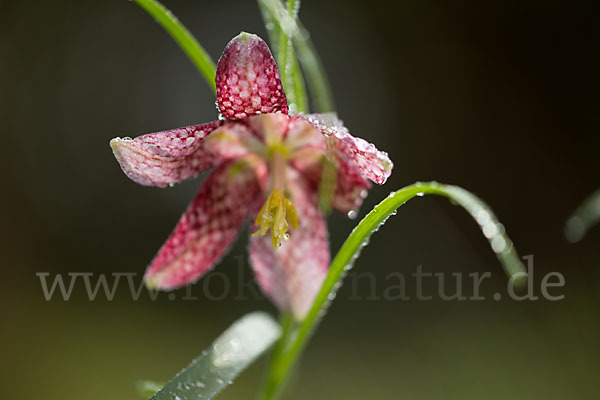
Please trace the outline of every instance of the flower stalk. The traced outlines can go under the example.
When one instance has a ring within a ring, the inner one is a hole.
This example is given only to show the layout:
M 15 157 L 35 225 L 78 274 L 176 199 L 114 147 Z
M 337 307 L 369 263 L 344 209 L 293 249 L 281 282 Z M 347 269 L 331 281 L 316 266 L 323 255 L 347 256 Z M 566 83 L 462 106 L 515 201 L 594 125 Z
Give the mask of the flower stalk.
M 525 269 L 504 229 L 497 229 L 495 235 L 486 235 L 492 225 L 501 226 L 496 217 L 486 204 L 469 192 L 459 187 L 431 182 L 411 185 L 392 193 L 360 221 L 345 241 L 332 262 L 327 275 L 306 317 L 292 335 L 288 334 L 287 344 L 271 362 L 268 378 L 264 387 L 262 400 L 271 400 L 277 398 L 287 380 L 292 369 L 324 314 L 330 300 L 341 283 L 344 271 L 351 267 L 372 234 L 395 213 L 397 209 L 413 198 L 429 194 L 445 197 L 462 207 L 477 221 L 509 277 L 526 270 Z M 518 288 L 524 284 L 524 279 L 511 279 L 511 283 Z

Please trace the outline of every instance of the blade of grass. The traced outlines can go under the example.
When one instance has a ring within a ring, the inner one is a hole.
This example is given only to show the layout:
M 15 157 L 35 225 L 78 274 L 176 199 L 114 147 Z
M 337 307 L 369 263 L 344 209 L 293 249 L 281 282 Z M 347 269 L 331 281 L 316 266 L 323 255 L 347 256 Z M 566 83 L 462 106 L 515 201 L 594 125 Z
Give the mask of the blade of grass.
M 280 0 L 258 0 L 260 6 L 266 10 L 271 16 L 270 20 L 274 21 L 285 34 L 291 37 L 296 53 L 305 73 L 307 82 L 315 103 L 317 112 L 323 113 L 335 111 L 335 107 L 328 79 L 319 57 L 306 29 L 300 24 L 299 20 L 290 15 Z M 279 47 L 283 44 L 279 42 Z
M 205 50 L 193 36 L 172 13 L 156 0 L 132 0 L 149 13 L 160 24 L 187 55 L 195 65 L 202 75 L 211 89 L 216 93 L 215 79 L 216 73 L 216 68 L 214 62 Z
M 340 285 L 345 272 L 350 268 L 371 236 L 391 216 L 395 214 L 397 209 L 411 199 L 415 197 L 431 194 L 445 197 L 464 208 L 477 222 L 509 277 L 524 271 L 524 267 L 504 229 L 489 207 L 473 194 L 459 187 L 431 182 L 411 185 L 392 193 L 361 220 L 346 240 L 333 260 L 323 284 L 314 301 L 308 314 L 301 324 L 292 340 L 273 366 L 271 370 L 271 374 L 264 389 L 265 399 L 272 399 L 276 397 L 285 383 L 291 368 L 301 353 L 327 307 L 330 299 L 334 297 L 335 292 Z M 523 284 L 523 279 L 512 283 L 519 286 Z
M 258 3 L 269 38 L 272 50 L 277 57 L 277 62 L 282 74 L 282 79 L 284 87 L 291 110 L 295 113 L 308 113 L 309 110 L 303 74 L 297 59 L 295 50 L 291 42 L 291 36 L 283 32 L 273 15 L 265 6 L 263 2 L 259 0 Z M 286 10 L 290 16 L 297 18 L 300 5 L 300 0 L 292 0 L 287 2 Z
M 297 112 L 297 99 L 294 82 L 292 66 L 292 58 L 295 55 L 293 47 L 291 43 L 291 35 L 290 35 L 279 28 L 279 37 L 278 41 L 279 47 L 277 50 L 277 58 L 279 66 L 281 70 L 284 89 L 287 95 L 288 102 L 293 112 Z M 286 9 L 288 15 L 295 19 L 300 5 L 300 0 L 287 0 Z
M 309 113 L 308 99 L 306 93 L 306 88 L 304 79 L 303 74 L 298 61 L 295 50 L 292 45 L 290 46 L 291 72 L 295 94 L 296 108 L 296 113 Z
M 255 312 L 246 315 L 238 320 L 219 336 L 212 345 L 173 378 L 160 390 L 149 399 L 154 400 L 172 400 L 211 399 L 228 385 L 252 362 L 269 348 L 281 336 L 281 330 L 278 323 L 268 314 L 261 312 Z
M 576 209 L 567 221 L 565 228 L 565 234 L 568 240 L 573 243 L 581 240 L 589 229 L 599 222 L 600 222 L 600 189 L 599 189 L 584 200 L 582 204 Z
M 270 46 L 272 53 L 276 55 L 279 54 L 279 41 L 281 30 L 280 26 L 275 20 L 272 14 L 263 4 L 262 0 L 258 0 L 257 3 L 258 4 L 269 39 Z

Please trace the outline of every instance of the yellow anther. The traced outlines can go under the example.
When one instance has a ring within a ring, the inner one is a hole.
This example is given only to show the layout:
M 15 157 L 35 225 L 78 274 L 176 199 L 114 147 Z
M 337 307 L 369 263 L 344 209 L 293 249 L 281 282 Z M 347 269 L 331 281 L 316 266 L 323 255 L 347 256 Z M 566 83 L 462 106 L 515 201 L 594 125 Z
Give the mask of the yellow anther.
M 281 245 L 281 240 L 286 240 L 290 237 L 287 232 L 290 225 L 295 229 L 298 227 L 298 217 L 293 203 L 285 196 L 280 193 L 278 189 L 274 189 L 261 208 L 255 221 L 255 225 L 260 227 L 252 236 L 264 236 L 270 228 L 273 248 L 276 249 Z

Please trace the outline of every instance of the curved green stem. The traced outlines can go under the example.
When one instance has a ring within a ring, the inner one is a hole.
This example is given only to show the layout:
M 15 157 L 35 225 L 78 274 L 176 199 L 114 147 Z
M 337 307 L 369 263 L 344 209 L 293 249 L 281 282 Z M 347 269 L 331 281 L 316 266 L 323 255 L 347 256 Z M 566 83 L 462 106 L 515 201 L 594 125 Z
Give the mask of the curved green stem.
M 155 0 L 133 0 L 140 6 L 156 19 L 156 20 L 177 43 L 192 61 L 203 76 L 207 83 L 214 93 L 216 93 L 216 87 L 215 83 L 216 69 L 214 62 L 205 50 L 193 36 L 173 14 L 160 3 Z
M 306 345 L 311 334 L 315 329 L 329 302 L 344 275 L 344 271 L 348 270 L 360 253 L 361 249 L 366 245 L 371 235 L 401 206 L 414 197 L 431 194 L 445 197 L 464 208 L 477 222 L 490 243 L 493 250 L 509 276 L 524 271 L 524 267 L 504 229 L 488 206 L 473 194 L 459 187 L 431 182 L 411 185 L 392 193 L 361 220 L 346 240 L 333 260 L 328 273 L 320 290 L 317 295 L 309 312 L 301 324 L 296 334 L 279 358 L 278 362 L 271 369 L 266 392 L 271 396 L 264 399 L 272 399 L 278 394 L 286 380 L 292 367 Z M 522 279 L 517 283 L 513 281 L 513 284 L 523 284 Z

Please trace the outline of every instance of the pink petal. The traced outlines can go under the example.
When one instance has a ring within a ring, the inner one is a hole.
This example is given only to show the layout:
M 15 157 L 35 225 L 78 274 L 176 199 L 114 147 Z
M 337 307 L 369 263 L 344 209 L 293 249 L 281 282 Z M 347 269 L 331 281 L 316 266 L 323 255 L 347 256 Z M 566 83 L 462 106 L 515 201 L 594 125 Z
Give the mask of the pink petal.
M 290 188 L 293 202 L 299 217 L 299 228 L 290 231 L 290 239 L 283 242 L 279 249 L 274 250 L 269 235 L 258 237 L 251 237 L 249 251 L 251 264 L 256 275 L 258 283 L 265 294 L 281 309 L 291 311 L 295 318 L 299 320 L 303 319 L 310 307 L 327 273 L 330 259 L 327 228 L 324 218 L 316 205 L 316 194 L 300 177 L 296 177 L 294 183 Z
M 221 165 L 214 170 L 203 183 L 198 193 L 178 223 L 174 230 L 148 268 L 145 278 L 148 286 L 169 289 L 184 285 L 197 279 L 217 263 L 237 236 L 251 209 L 256 208 L 261 199 L 261 190 L 251 168 L 245 168 L 239 163 L 228 162 Z
M 215 121 L 207 124 L 190 126 L 167 131 L 152 133 L 133 138 L 114 138 L 110 143 L 116 158 L 125 174 L 135 182 L 143 185 L 164 187 L 192 177 L 229 159 L 241 157 L 247 153 L 250 141 L 257 141 L 249 128 L 241 124 L 234 122 Z
M 291 117 L 286 140 L 301 152 L 297 157 L 292 156 L 291 163 L 310 183 L 312 189 L 316 191 L 320 186 L 323 167 L 323 154 L 327 151 L 331 152 L 330 156 L 334 159 L 337 169 L 337 177 L 331 205 L 334 210 L 344 214 L 357 211 L 366 196 L 366 191 L 371 188 L 370 182 L 361 173 L 353 161 L 347 159 L 344 155 L 336 154 L 334 147 L 333 151 L 327 149 L 327 138 L 316 129 L 302 117 Z M 335 148 L 336 139 L 329 139 L 333 141 Z
M 114 154 L 122 169 L 128 177 L 137 183 L 148 186 L 158 186 L 162 187 L 191 177 L 214 165 L 214 159 L 199 151 L 206 136 L 223 124 L 221 120 L 206 124 L 190 126 L 167 131 L 145 134 L 134 139 L 126 138 L 116 138 L 111 140 L 110 144 Z
M 322 133 L 327 136 L 335 137 L 338 142 L 338 152 L 355 165 L 363 176 L 378 184 L 383 184 L 391 174 L 393 164 L 386 153 L 378 150 L 374 145 L 360 138 L 352 136 L 335 114 L 331 113 L 325 114 L 313 114 L 302 116 L 311 124 Z
M 332 208 L 337 211 L 348 214 L 349 216 L 356 215 L 356 211 L 360 208 L 364 199 L 366 198 L 367 192 L 371 187 L 371 183 L 361 175 L 360 171 L 351 163 L 344 159 L 340 159 L 337 164 L 338 174 L 335 190 L 332 201 Z
M 288 115 L 280 113 L 269 113 L 271 114 L 266 114 L 251 116 L 244 120 L 256 135 L 266 143 L 275 142 L 279 142 L 285 135 L 288 129 L 290 118 Z
M 369 180 L 363 177 L 355 165 L 344 158 L 337 159 L 337 177 L 331 205 L 333 210 L 341 213 L 350 215 L 358 210 L 367 194 L 367 190 L 371 189 L 371 184 Z M 305 178 L 309 181 L 313 190 L 318 190 L 320 184 L 323 164 L 321 159 L 300 159 L 292 161 L 293 166 L 300 171 Z
M 258 36 L 242 32 L 228 43 L 218 63 L 216 74 L 216 82 L 218 106 L 223 116 L 229 119 L 241 119 L 251 115 L 277 112 L 288 113 L 288 107 L 277 67 L 266 43 Z

